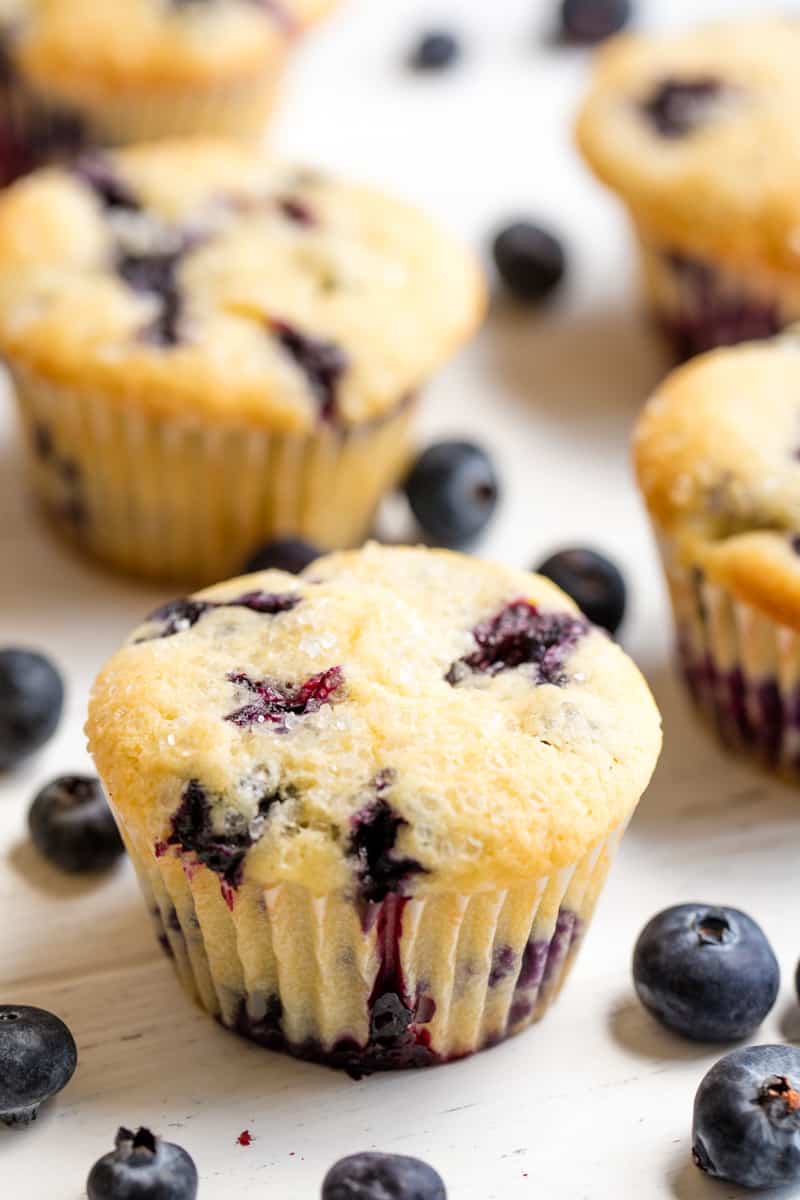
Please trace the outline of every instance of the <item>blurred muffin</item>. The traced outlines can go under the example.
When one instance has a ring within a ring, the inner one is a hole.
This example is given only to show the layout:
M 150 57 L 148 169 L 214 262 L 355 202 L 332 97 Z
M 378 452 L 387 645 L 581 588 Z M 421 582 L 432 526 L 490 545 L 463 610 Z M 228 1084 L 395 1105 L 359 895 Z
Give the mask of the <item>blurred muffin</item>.
M 290 49 L 301 32 L 333 4 L 331 0 L 48 0 L 0 0 L 0 181 L 6 182 L 42 163 L 67 156 L 90 144 L 115 145 L 163 137 L 206 134 L 240 138 L 260 135 L 272 108 Z
M 540 577 L 442 551 L 372 547 L 319 559 L 300 578 L 272 571 L 231 581 L 154 612 L 103 670 L 93 690 L 88 726 L 90 745 L 162 939 L 191 995 L 226 1025 L 266 1046 L 360 1071 L 438 1063 L 469 1054 L 526 1028 L 555 998 L 591 918 L 617 843 L 652 773 L 660 747 L 659 716 L 645 683 L 620 648 L 583 618 L 564 594 Z
M 271 536 L 297 535 L 327 549 L 357 544 L 366 536 L 377 502 L 406 470 L 415 393 L 472 330 L 484 311 L 484 284 L 474 258 L 415 211 L 391 199 L 319 174 L 269 162 L 233 144 L 193 141 L 129 149 L 105 158 L 83 158 L 71 169 L 44 169 L 0 194 L 0 349 L 10 368 L 27 432 L 36 493 L 64 536 L 110 564 L 137 574 L 211 582 L 236 572 L 254 547 Z
M 800 137 L 795 116 L 800 94 L 800 21 L 788 17 L 712 26 L 672 37 L 627 36 L 616 40 L 599 54 L 595 78 L 578 123 L 578 141 L 592 168 L 626 203 L 639 239 L 648 304 L 683 358 L 725 344 L 769 336 L 800 317 Z
M 795 777 L 800 773 L 800 426 L 797 397 L 800 386 L 800 343 L 786 336 L 773 342 L 755 343 L 704 355 L 671 375 L 649 403 L 640 420 L 634 444 L 638 479 L 660 544 L 673 604 L 682 672 L 691 695 L 717 729 L 723 742 Z

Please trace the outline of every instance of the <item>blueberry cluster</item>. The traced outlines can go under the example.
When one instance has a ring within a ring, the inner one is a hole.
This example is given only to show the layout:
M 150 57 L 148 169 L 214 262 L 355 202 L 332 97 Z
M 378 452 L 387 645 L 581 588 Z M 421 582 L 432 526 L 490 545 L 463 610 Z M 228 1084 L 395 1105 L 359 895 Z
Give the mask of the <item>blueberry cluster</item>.
M 732 1042 L 750 1037 L 773 1008 L 780 984 L 779 964 L 765 935 L 755 921 L 738 909 L 689 902 L 667 909 L 648 922 L 637 940 L 633 957 L 633 979 L 637 995 L 649 1012 L 670 1030 L 697 1042 Z M 703 1078 L 695 1098 L 691 1149 L 696 1166 L 706 1174 L 752 1188 L 767 1188 L 800 1182 L 800 1050 L 790 1045 L 762 1045 L 737 1049 L 722 1058 Z M 800 995 L 800 967 L 796 978 Z

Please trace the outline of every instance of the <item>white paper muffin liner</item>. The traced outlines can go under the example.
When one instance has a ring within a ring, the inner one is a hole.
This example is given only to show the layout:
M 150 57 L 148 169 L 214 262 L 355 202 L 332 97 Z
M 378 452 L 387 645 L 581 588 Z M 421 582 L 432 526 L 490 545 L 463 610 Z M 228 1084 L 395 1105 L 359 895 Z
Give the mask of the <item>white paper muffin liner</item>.
M 661 550 L 674 611 L 678 651 L 683 677 L 693 700 L 706 715 L 726 747 L 748 754 L 770 768 L 797 779 L 800 775 L 800 632 L 777 622 L 737 598 L 728 589 L 705 578 L 700 571 L 681 563 L 670 539 L 662 537 Z
M 34 495 L 59 532 L 75 545 L 117 569 L 147 577 L 207 584 L 239 573 L 246 558 L 261 543 L 276 536 L 299 536 L 324 549 L 359 546 L 367 535 L 378 502 L 405 472 L 411 451 L 410 431 L 415 405 L 407 399 L 381 419 L 351 427 L 321 422 L 307 434 L 275 434 L 257 427 L 152 416 L 129 399 L 124 405 L 103 395 L 57 386 L 11 363 L 11 372 L 26 434 Z
M 672 343 L 678 358 L 685 359 L 717 347 L 774 336 L 788 325 L 800 320 L 800 272 L 794 275 L 756 266 L 749 270 L 734 270 L 726 263 L 680 250 L 652 236 L 639 226 L 638 232 L 646 300 L 655 319 Z
M 13 148 L 13 162 L 4 165 L 5 183 L 22 170 L 70 156 L 83 148 L 94 146 L 120 146 L 163 138 L 202 135 L 254 140 L 262 135 L 276 103 L 291 47 L 288 36 L 262 72 L 231 82 L 196 87 L 101 91 L 81 104 L 29 84 L 12 69 L 0 83 L 0 127 L 4 132 L 3 146 Z
M 158 935 L 189 995 L 224 1025 L 268 1047 L 361 1073 L 386 1068 L 425 1066 L 465 1056 L 521 1031 L 544 1014 L 563 984 L 588 925 L 624 829 L 620 827 L 569 868 L 522 886 L 467 895 L 449 893 L 416 899 L 390 895 L 381 903 L 361 905 L 343 895 L 316 897 L 302 886 L 283 884 L 263 889 L 247 879 L 235 894 L 226 893 L 215 873 L 174 852 L 144 860 L 130 849 Z

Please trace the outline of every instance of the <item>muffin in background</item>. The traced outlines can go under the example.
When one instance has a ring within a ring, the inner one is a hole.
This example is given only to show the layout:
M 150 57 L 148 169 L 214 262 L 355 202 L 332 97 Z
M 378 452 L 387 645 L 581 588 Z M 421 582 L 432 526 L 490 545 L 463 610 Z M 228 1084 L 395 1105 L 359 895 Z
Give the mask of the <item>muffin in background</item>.
M 299 577 L 272 571 L 232 580 L 153 613 L 102 671 L 92 693 L 88 740 L 162 940 L 187 991 L 221 1022 L 264 1045 L 353 1071 L 432 1065 L 469 1054 L 530 1026 L 555 999 L 587 927 L 621 835 L 652 773 L 660 748 L 660 719 L 645 682 L 619 647 L 585 620 L 565 594 L 540 577 L 449 552 L 372 546 L 319 559 Z
M 689 692 L 727 747 L 740 751 L 793 778 L 800 778 L 800 422 L 797 397 L 800 386 L 800 343 L 788 334 L 778 339 L 719 350 L 697 358 L 668 377 L 644 410 L 634 438 L 637 476 L 659 542 L 674 612 L 680 666 Z
M 647 303 L 682 359 L 718 346 L 771 336 L 800 317 L 800 133 L 795 116 L 800 96 L 800 20 L 776 18 L 712 25 L 674 36 L 623 36 L 598 54 L 595 76 L 576 128 L 580 148 L 598 176 L 625 202 L 639 241 Z
M 35 494 L 60 533 L 101 560 L 131 573 L 207 583 L 234 574 L 256 546 L 273 537 L 294 535 L 327 549 L 357 545 L 367 536 L 376 504 L 407 470 L 416 392 L 474 328 L 484 311 L 484 282 L 474 258 L 423 216 L 395 200 L 312 171 L 267 161 L 240 145 L 190 139 L 81 158 L 73 167 L 37 171 L 0 194 L 0 350 L 10 368 L 27 436 Z
M 202 134 L 235 138 L 252 138 L 261 135 L 272 110 L 291 48 L 303 31 L 333 5 L 333 0 L 109 0 L 0 0 L 0 182 L 7 182 L 46 162 L 65 158 L 90 145 L 120 145 L 159 138 Z

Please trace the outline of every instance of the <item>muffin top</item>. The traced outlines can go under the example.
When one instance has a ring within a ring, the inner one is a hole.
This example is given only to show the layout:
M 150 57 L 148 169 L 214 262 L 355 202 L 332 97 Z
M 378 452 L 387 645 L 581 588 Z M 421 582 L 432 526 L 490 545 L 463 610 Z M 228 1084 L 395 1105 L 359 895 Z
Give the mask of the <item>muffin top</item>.
M 800 266 L 800 132 L 795 116 L 800 94 L 800 20 L 788 18 L 708 26 L 674 37 L 625 36 L 614 40 L 599 55 L 595 78 L 578 123 L 578 141 L 597 174 L 626 199 L 636 218 L 657 235 L 687 249 L 794 270 Z
M 153 613 L 104 669 L 93 690 L 87 729 L 92 754 L 127 834 L 144 854 L 188 853 L 219 873 L 222 884 L 298 882 L 320 893 L 342 888 L 366 900 L 381 900 L 389 892 L 477 891 L 529 881 L 570 864 L 628 818 L 650 778 L 660 747 L 659 714 L 641 675 L 619 647 L 582 617 L 568 598 L 544 578 L 448 552 L 374 546 L 318 559 L 300 578 L 273 571 L 232 580 Z
M 671 374 L 649 402 L 639 422 L 635 438 L 635 458 L 640 487 L 657 526 L 675 541 L 682 563 L 696 567 L 778 621 L 800 630 L 800 407 L 800 339 L 787 335 L 772 341 L 748 344 L 703 355 Z
M 374 192 L 310 171 L 265 160 L 249 149 L 205 140 L 190 140 L 130 149 L 33 174 L 0 194 L 0 349 L 16 367 L 27 367 L 56 383 L 94 389 L 112 402 L 174 414 L 199 412 L 234 423 L 239 419 L 286 431 L 305 431 L 321 420 L 349 424 L 379 417 L 407 398 L 475 326 L 484 308 L 484 284 L 474 258 L 416 211 Z
M 95 86 L 101 94 L 111 88 L 148 87 L 182 87 L 212 83 L 223 86 L 259 72 L 286 40 L 331 7 L 334 0 L 0 0 L 0 27 L 8 55 L 27 79 L 45 88 L 56 88 L 64 97 L 88 95 Z

